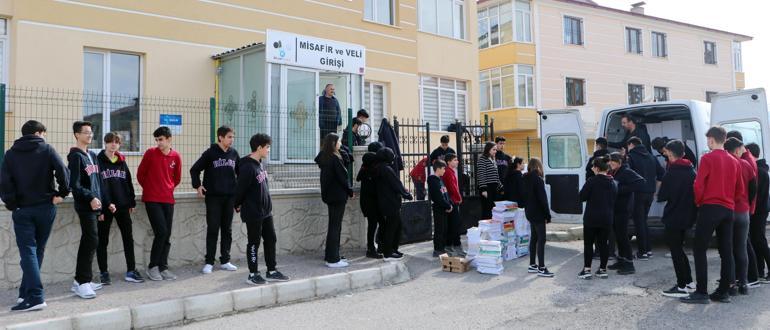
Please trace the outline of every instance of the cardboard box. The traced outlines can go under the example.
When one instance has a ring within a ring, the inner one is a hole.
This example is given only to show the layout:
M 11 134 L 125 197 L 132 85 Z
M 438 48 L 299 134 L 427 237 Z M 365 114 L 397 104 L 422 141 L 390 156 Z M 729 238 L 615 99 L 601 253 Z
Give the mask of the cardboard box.
M 461 273 L 467 272 L 470 268 L 469 266 L 470 260 L 464 258 L 458 257 L 451 257 L 447 254 L 443 254 L 439 257 L 442 264 L 442 270 L 446 272 Z

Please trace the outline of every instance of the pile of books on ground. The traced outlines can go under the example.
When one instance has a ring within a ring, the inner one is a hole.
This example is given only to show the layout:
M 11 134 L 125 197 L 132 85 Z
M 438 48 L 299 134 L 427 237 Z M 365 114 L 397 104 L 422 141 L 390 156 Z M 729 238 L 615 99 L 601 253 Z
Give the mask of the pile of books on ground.
M 515 202 L 505 201 L 497 202 L 493 210 L 493 220 L 502 221 L 502 236 L 501 240 L 502 248 L 502 256 L 505 261 L 509 261 L 528 254 L 529 230 L 529 225 L 524 214 L 524 210 L 519 208 Z M 522 237 L 521 232 L 526 232 L 526 237 Z M 517 226 L 523 227 L 520 230 Z M 526 241 L 526 245 L 521 243 Z
M 479 244 L 479 254 L 474 260 L 478 273 L 500 275 L 504 269 L 503 265 L 502 250 L 503 246 L 499 240 L 481 240 Z

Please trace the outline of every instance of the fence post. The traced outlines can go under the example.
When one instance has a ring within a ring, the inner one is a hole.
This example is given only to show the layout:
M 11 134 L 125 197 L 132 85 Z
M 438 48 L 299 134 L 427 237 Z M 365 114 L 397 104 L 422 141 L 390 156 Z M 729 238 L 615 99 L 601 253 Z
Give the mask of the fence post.
M 430 123 L 426 121 L 425 125 L 426 135 L 426 157 L 429 159 L 426 162 L 425 170 L 426 174 L 426 184 L 427 182 L 427 178 L 430 174 L 432 170 L 430 159 L 431 148 L 430 139 Z
M 456 148 L 458 163 L 457 172 L 458 188 L 461 194 L 463 190 L 463 181 L 462 179 L 464 172 L 463 149 L 462 148 L 463 144 L 462 141 L 464 130 L 463 124 L 458 120 L 456 118 L 455 122 Z
M 353 185 L 353 166 L 352 162 L 353 158 L 353 143 L 352 120 L 353 120 L 352 113 L 352 108 L 347 108 L 348 119 L 347 130 L 348 132 L 347 137 L 347 141 L 344 141 L 348 147 L 350 153 L 351 161 L 348 165 L 348 179 L 351 186 Z
M 213 144 L 217 142 L 216 133 L 216 116 L 216 100 L 213 96 L 210 99 L 210 143 Z
M 0 150 L 0 164 L 2 164 L 4 156 L 5 145 L 6 127 L 6 84 L 0 84 L 0 144 L 3 150 Z
M 488 133 L 488 116 L 486 113 L 484 116 L 484 132 L 483 130 L 484 138 L 485 142 L 491 140 L 489 137 Z
M 528 135 L 526 139 L 527 156 L 527 160 L 529 160 L 531 158 L 530 149 L 530 138 Z
M 492 118 L 489 123 L 490 133 L 490 138 L 489 140 L 494 142 L 496 138 L 494 130 L 494 118 Z

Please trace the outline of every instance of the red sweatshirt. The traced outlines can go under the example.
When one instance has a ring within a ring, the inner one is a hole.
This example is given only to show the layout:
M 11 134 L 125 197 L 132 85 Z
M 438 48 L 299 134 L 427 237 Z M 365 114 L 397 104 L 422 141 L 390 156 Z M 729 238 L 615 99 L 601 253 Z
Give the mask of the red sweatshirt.
M 758 180 L 758 170 L 756 158 L 748 151 L 747 151 L 742 154 L 741 159 L 747 161 L 750 166 L 753 172 L 753 180 Z M 750 202 L 750 215 L 755 213 L 757 198 L 756 193 L 754 197 Z
M 145 152 L 137 171 L 137 177 L 139 184 L 143 187 L 142 198 L 142 202 L 152 202 L 174 204 L 175 202 L 173 195 L 174 189 L 181 181 L 181 169 L 182 165 L 180 156 L 176 151 L 171 150 L 168 155 L 164 155 L 157 147 L 152 147 Z
M 456 171 L 448 167 L 447 166 L 445 174 L 441 177 L 444 184 L 447 189 L 450 199 L 454 204 L 458 205 L 462 203 L 462 197 L 459 191 L 458 181 Z
M 747 189 L 744 185 L 741 179 L 741 167 L 739 162 L 725 150 L 719 149 L 710 152 L 702 157 L 700 161 L 694 185 L 695 202 L 698 207 L 706 204 L 723 206 L 731 210 L 735 210 L 735 201 L 741 193 L 747 193 Z
M 753 171 L 751 167 L 748 162 L 740 158 L 736 158 L 740 164 L 740 173 L 739 180 L 744 188 L 735 198 L 735 207 L 734 212 L 739 213 L 749 213 L 751 209 L 750 204 L 748 200 L 748 185 L 750 181 L 754 179 Z
M 419 161 L 415 167 L 410 171 L 410 177 L 415 181 L 421 183 L 425 183 L 426 181 L 426 167 L 428 160 L 427 156 L 423 158 L 423 159 Z

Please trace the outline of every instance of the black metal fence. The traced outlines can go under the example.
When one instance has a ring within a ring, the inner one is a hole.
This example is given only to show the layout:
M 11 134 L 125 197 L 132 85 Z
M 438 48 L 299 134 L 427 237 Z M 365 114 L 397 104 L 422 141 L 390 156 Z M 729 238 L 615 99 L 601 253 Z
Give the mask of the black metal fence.
M 425 182 L 417 183 L 409 176 L 421 160 L 428 157 L 431 151 L 430 130 L 430 123 L 421 123 L 421 121 L 412 119 L 399 119 L 394 117 L 393 123 L 394 129 L 399 141 L 399 145 L 401 149 L 401 154 L 404 164 L 404 169 L 401 173 L 401 179 L 407 189 L 412 192 L 416 199 L 425 199 L 426 191 Z M 428 165 L 424 170 L 426 177 L 428 173 Z M 417 192 L 422 190 L 422 194 Z

